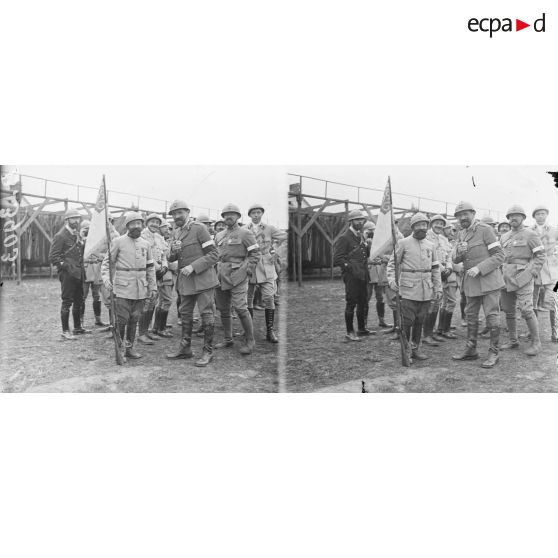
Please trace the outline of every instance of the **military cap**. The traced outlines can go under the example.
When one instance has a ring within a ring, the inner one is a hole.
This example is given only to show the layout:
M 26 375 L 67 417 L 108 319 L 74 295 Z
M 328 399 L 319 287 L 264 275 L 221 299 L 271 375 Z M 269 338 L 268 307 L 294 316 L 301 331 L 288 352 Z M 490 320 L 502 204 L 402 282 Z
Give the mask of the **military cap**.
M 457 205 L 454 212 L 454 216 L 456 217 L 460 212 L 465 211 L 475 211 L 473 205 L 469 202 L 464 201 L 460 201 Z
M 440 220 L 444 222 L 444 226 L 446 225 L 447 221 L 442 215 L 438 214 L 437 214 L 432 217 L 431 216 L 430 223 L 431 223 L 437 220 Z
M 179 209 L 190 210 L 189 206 L 186 201 L 180 200 L 174 200 L 171 204 L 168 211 L 169 214 L 172 214 L 172 212 Z
M 260 209 L 264 214 L 265 210 L 261 204 L 255 203 L 250 206 L 248 210 L 248 216 L 250 216 L 251 211 L 255 209 Z
M 525 210 L 520 206 L 516 204 L 517 205 L 513 205 L 507 210 L 506 214 L 506 218 L 509 218 L 509 215 L 514 214 L 521 214 L 526 218 L 527 216 Z
M 364 211 L 356 209 L 351 211 L 350 211 L 348 215 L 348 221 L 350 221 L 358 219 L 368 219 L 368 216 Z
M 496 221 L 490 216 L 484 216 L 481 220 L 481 222 L 491 225 L 495 225 L 496 223 Z
M 534 217 L 536 212 L 539 211 L 546 211 L 548 215 L 549 214 L 549 210 L 546 206 L 542 205 L 539 205 L 534 208 L 532 213 L 532 217 Z
M 231 212 L 239 214 L 238 215 L 240 219 L 241 216 L 242 215 L 238 206 L 234 204 L 230 203 L 229 203 L 224 206 L 224 207 L 221 213 L 222 218 L 223 217 L 225 213 Z
M 72 218 L 81 218 L 82 216 L 77 210 L 73 209 L 69 209 L 65 212 L 64 216 L 64 220 L 66 220 Z
M 410 226 L 412 227 L 416 224 L 420 222 L 424 222 L 429 223 L 429 220 L 424 213 L 419 212 L 414 215 L 413 216 L 410 221 Z
M 207 214 L 200 214 L 197 218 L 198 221 L 204 223 L 213 222 Z
M 364 230 L 368 230 L 366 229 L 375 230 L 376 226 L 373 221 L 368 221 L 364 224 L 363 229 Z
M 145 221 L 146 225 L 150 220 L 155 219 L 159 220 L 160 223 L 164 222 L 163 221 L 161 217 L 157 214 L 155 213 L 151 213 L 146 217 Z
M 91 224 L 92 223 L 88 220 L 86 219 L 82 221 L 80 225 L 80 229 L 86 228 L 90 228 Z
M 506 225 L 510 226 L 510 225 L 507 221 L 503 221 L 498 224 L 497 230 L 500 231 L 500 229 L 502 225 Z
M 125 216 L 125 221 L 124 223 L 126 227 L 130 222 L 137 220 L 141 220 L 143 223 L 143 218 L 141 214 L 140 213 L 131 211 L 132 212 L 127 212 Z

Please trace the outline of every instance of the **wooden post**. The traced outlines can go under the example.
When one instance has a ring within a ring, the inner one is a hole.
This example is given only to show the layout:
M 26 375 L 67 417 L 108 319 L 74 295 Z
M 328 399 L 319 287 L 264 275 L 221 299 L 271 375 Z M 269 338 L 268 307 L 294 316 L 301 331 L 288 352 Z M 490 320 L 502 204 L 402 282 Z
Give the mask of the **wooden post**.
M 297 238 L 298 266 L 298 287 L 302 286 L 302 193 L 300 192 L 297 196 L 297 219 L 298 233 Z M 302 183 L 302 177 L 301 180 Z

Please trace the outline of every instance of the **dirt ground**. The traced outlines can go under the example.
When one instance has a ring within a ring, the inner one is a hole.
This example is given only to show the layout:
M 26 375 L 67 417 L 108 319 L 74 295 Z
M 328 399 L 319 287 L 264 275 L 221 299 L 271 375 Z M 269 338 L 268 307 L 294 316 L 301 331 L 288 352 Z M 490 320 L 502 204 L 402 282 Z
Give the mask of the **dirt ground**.
M 300 288 L 294 283 L 289 284 L 289 301 L 287 327 L 287 390 L 302 392 L 318 391 L 325 392 L 361 392 L 363 382 L 368 392 L 558 392 L 557 344 L 551 343 L 548 313 L 541 314 L 541 337 L 544 349 L 537 357 L 529 357 L 523 354 L 528 342 L 520 339 L 522 348 L 500 352 L 500 362 L 494 369 L 482 369 L 480 364 L 488 349 L 488 339 L 479 340 L 480 360 L 465 362 L 451 361 L 451 355 L 465 347 L 466 329 L 462 327 L 458 309 L 452 324 L 458 326 L 455 332 L 460 339 L 444 341 L 439 347 L 423 347 L 423 351 L 431 358 L 407 368 L 400 366 L 400 341 L 389 341 L 378 326 L 374 300 L 370 311 L 369 328 L 379 332 L 357 343 L 344 341 L 344 286 L 340 280 L 309 280 Z M 519 331 L 527 330 L 524 321 L 519 320 Z M 391 310 L 385 312 L 391 323 Z M 507 334 L 503 333 L 502 338 L 507 342 Z
M 4 280 L 0 292 L 0 319 L 2 336 L 0 343 L 0 391 L 6 392 L 277 392 L 277 346 L 265 341 L 265 325 L 263 311 L 255 311 L 256 351 L 245 358 L 238 352 L 238 348 L 216 350 L 213 362 L 206 368 L 196 368 L 191 360 L 168 361 L 163 353 L 172 351 L 178 345 L 179 325 L 173 328 L 174 339 L 162 339 L 152 346 L 137 346 L 144 358 L 119 366 L 114 363 L 114 342 L 94 327 L 90 294 L 86 306 L 85 326 L 94 333 L 82 336 L 76 341 L 60 341 L 60 287 L 57 279 L 25 279 L 19 287 L 12 281 Z M 195 356 L 201 356 L 203 340 L 194 335 L 193 348 Z M 176 307 L 173 303 L 168 323 L 176 324 Z M 216 342 L 223 338 L 223 331 L 217 318 Z M 108 313 L 103 306 L 103 320 L 108 322 Z M 235 331 L 241 331 L 241 325 L 235 320 Z

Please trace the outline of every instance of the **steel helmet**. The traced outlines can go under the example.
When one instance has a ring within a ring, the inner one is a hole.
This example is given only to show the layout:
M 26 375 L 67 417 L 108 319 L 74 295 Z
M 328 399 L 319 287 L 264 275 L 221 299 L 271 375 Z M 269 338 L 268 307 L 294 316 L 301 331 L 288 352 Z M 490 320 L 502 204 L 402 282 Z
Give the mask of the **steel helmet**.
M 220 220 L 215 221 L 214 226 L 215 227 L 219 224 L 225 224 L 223 220 L 222 219 L 218 219 Z
M 460 201 L 457 205 L 454 212 L 454 216 L 457 217 L 458 213 L 462 212 L 463 211 L 475 211 L 473 205 L 469 202 L 464 201 Z
M 86 219 L 82 221 L 80 225 L 80 229 L 86 228 L 90 228 L 91 224 L 92 223 L 88 220 Z
M 171 204 L 169 209 L 168 212 L 170 215 L 174 211 L 179 209 L 183 209 L 189 211 L 190 209 L 188 205 L 185 201 L 181 200 L 174 200 Z
M 490 216 L 484 216 L 481 220 L 481 222 L 491 225 L 496 225 L 496 221 Z
M 351 211 L 350 211 L 348 215 L 348 220 L 349 222 L 353 220 L 359 219 L 363 219 L 368 220 L 368 216 L 365 212 L 361 210 L 356 209 Z
M 502 225 L 506 225 L 510 226 L 510 225 L 507 221 L 503 221 L 499 223 L 497 229 L 499 233 L 501 226 Z
M 198 221 L 204 223 L 213 222 L 207 214 L 200 214 L 197 218 Z
M 164 220 L 163 220 L 159 226 L 160 229 L 165 227 L 169 227 L 170 226 L 168 222 Z
M 416 224 L 420 222 L 424 222 L 429 223 L 429 220 L 424 213 L 418 212 L 411 218 L 410 223 L 411 228 Z
M 444 227 L 447 223 L 447 220 L 441 215 L 440 214 L 436 214 L 430 219 L 430 223 L 431 223 L 437 220 L 442 220 L 444 224 Z
M 509 218 L 509 215 L 514 214 L 522 214 L 525 218 L 527 217 L 525 211 L 521 206 L 516 204 L 517 205 L 513 205 L 507 210 L 506 214 L 506 218 Z
M 155 219 L 159 220 L 160 223 L 164 222 L 163 221 L 161 217 L 157 214 L 155 213 L 151 213 L 146 217 L 145 221 L 146 225 L 150 220 Z
M 532 217 L 534 217 L 536 212 L 539 211 L 546 211 L 548 215 L 549 214 L 549 210 L 546 206 L 542 205 L 539 205 L 535 207 L 532 213 Z
M 369 230 L 367 229 L 374 230 L 375 230 L 376 226 L 374 222 L 370 221 L 368 221 L 364 224 L 363 229 L 364 230 Z
M 143 223 L 143 218 L 141 214 L 138 212 L 131 211 L 131 212 L 126 213 L 124 223 L 126 227 L 130 222 L 131 222 L 135 220 L 141 220 Z
M 251 211 L 255 209 L 260 209 L 264 214 L 265 210 L 264 208 L 261 204 L 255 203 L 250 206 L 248 210 L 248 216 L 250 216 Z
M 82 218 L 82 216 L 77 210 L 73 209 L 69 209 L 65 212 L 64 216 L 64 220 L 66 220 L 72 218 Z
M 230 212 L 237 213 L 240 219 L 241 215 L 242 215 L 238 206 L 232 203 L 227 203 L 224 207 L 221 213 L 221 216 L 224 217 L 224 214 Z

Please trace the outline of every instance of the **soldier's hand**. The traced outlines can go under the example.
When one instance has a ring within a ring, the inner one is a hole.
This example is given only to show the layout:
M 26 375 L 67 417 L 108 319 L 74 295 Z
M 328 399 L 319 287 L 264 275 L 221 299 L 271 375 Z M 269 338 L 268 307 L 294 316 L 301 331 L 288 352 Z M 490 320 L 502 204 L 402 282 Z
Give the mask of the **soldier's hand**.
M 467 275 L 471 277 L 476 277 L 480 272 L 479 268 L 476 266 L 467 271 Z
M 443 295 L 443 292 L 441 291 L 437 291 L 435 294 L 435 299 L 437 302 L 441 300 Z
M 389 282 L 389 286 L 392 291 L 397 292 L 399 291 L 399 287 L 398 286 L 395 282 L 391 282 L 390 284 Z
M 150 300 L 153 301 L 156 299 L 158 291 L 156 290 L 152 290 L 150 293 Z
M 103 280 L 104 285 L 107 290 L 111 291 L 113 288 L 112 284 L 109 279 L 104 279 L 106 280 Z
M 171 248 L 173 251 L 177 251 L 181 249 L 182 243 L 180 240 L 173 240 L 171 244 Z
M 194 272 L 193 268 L 191 265 L 185 266 L 187 267 L 182 268 L 181 273 L 185 276 L 187 277 Z

